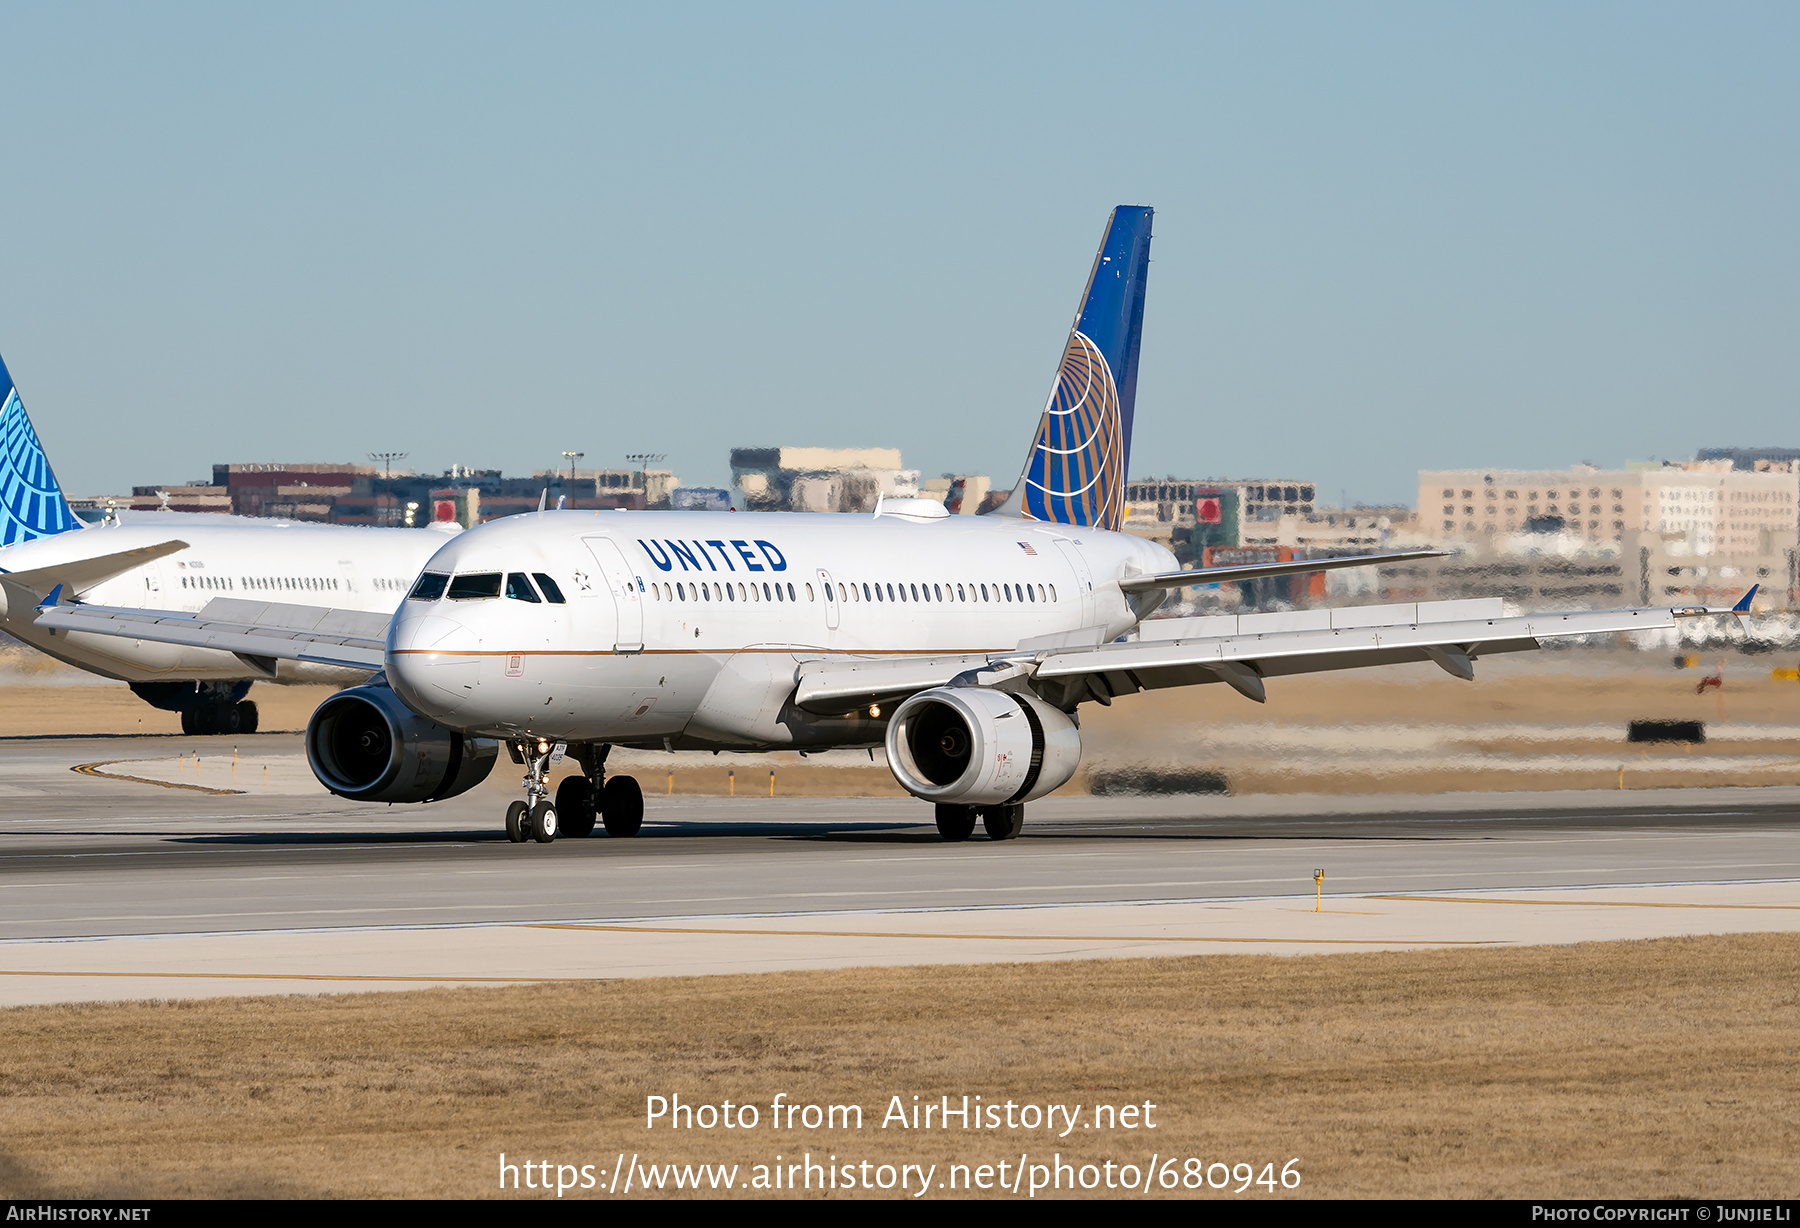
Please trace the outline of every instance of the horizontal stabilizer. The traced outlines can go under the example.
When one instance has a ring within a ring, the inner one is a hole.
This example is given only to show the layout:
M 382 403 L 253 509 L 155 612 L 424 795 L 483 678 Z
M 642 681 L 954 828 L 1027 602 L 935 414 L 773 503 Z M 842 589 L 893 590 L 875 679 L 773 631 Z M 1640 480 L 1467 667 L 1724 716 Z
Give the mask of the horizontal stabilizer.
M 383 667 L 388 614 L 219 598 L 197 613 L 79 605 L 43 605 L 34 622 L 39 626 L 231 652 L 250 658 L 286 660 L 377 670 Z
M 1354 556 L 1226 566 L 1134 577 L 1122 580 L 1120 586 L 1123 591 L 1130 593 L 1316 572 L 1351 567 L 1374 566 L 1448 556 L 1448 551 L 1426 550 L 1363 556 Z
M 0 573 L 0 583 L 17 586 L 42 597 L 60 584 L 69 595 L 77 594 L 100 583 L 126 573 L 137 567 L 188 548 L 188 542 L 174 540 L 154 545 L 28 570 Z

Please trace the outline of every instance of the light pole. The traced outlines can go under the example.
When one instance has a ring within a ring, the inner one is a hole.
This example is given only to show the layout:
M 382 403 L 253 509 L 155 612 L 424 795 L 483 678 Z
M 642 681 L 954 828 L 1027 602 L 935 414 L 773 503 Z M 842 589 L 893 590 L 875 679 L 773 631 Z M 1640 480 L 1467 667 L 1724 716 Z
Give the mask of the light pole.
M 570 462 L 570 477 L 568 491 L 569 499 L 574 499 L 574 491 L 576 467 L 576 462 L 584 457 L 586 453 L 579 451 L 564 451 L 560 454 Z
M 639 453 L 627 455 L 625 459 L 627 463 L 636 467 L 640 487 L 643 491 L 647 507 L 649 502 L 647 479 L 644 476 L 644 471 L 651 465 L 661 462 L 666 459 L 666 454 Z
M 367 454 L 371 462 L 380 466 L 382 479 L 387 482 L 391 482 L 391 471 L 394 464 L 409 457 L 409 452 L 379 452 Z M 397 515 L 391 518 L 386 515 L 387 509 L 383 508 L 379 519 L 392 524 L 400 519 Z M 391 496 L 391 485 L 388 492 Z

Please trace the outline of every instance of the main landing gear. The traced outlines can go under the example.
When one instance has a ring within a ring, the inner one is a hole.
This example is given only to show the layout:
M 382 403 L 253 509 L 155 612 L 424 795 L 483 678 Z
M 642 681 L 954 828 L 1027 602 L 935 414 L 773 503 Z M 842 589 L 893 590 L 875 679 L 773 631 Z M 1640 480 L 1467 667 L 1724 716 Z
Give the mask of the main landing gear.
M 249 680 L 225 681 L 140 682 L 129 684 L 132 691 L 155 708 L 179 713 L 182 733 L 193 736 L 254 734 L 257 730 L 259 721 L 257 705 L 244 699 L 252 684 Z
M 182 732 L 189 735 L 252 734 L 257 731 L 259 716 L 257 706 L 252 700 L 207 704 L 184 709 L 180 713 Z
M 1018 837 L 1023 827 L 1025 808 L 1024 804 L 1004 804 L 980 807 L 962 805 L 938 804 L 936 808 L 936 823 L 942 837 L 946 842 L 960 842 L 971 838 L 978 817 L 990 841 L 1010 840 Z
M 643 795 L 636 779 L 627 776 L 604 777 L 604 764 L 611 744 L 578 743 L 569 747 L 569 755 L 582 769 L 582 774 L 565 778 L 556 788 L 552 802 L 547 781 L 551 754 L 550 744 L 542 739 L 511 742 L 512 757 L 528 769 L 523 782 L 527 799 L 513 802 L 507 810 L 506 829 L 510 841 L 548 843 L 562 833 L 577 837 L 591 836 L 598 822 L 611 837 L 637 836 L 643 823 Z

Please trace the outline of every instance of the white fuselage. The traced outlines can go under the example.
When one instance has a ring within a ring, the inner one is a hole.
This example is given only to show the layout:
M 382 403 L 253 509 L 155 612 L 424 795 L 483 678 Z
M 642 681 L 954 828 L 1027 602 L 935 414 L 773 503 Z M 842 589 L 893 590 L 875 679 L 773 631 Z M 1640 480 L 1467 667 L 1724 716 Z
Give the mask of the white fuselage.
M 426 576 L 547 575 L 567 600 L 448 596 L 404 601 L 389 630 L 388 680 L 417 713 L 465 733 L 653 746 L 757 749 L 873 745 L 882 737 L 879 716 L 862 710 L 821 718 L 789 704 L 802 663 L 825 658 L 1008 652 L 1030 639 L 1090 629 L 1106 640 L 1132 629 L 1139 617 L 1118 586 L 1122 576 L 1173 570 L 1175 558 L 1161 546 L 1129 535 L 992 516 L 831 515 L 617 512 L 552 512 L 494 521 L 451 540 L 425 565 Z
M 196 612 L 219 596 L 391 614 L 428 558 L 445 542 L 444 534 L 431 530 L 315 525 L 276 520 L 248 522 L 199 515 L 168 514 L 167 519 L 92 528 L 36 539 L 0 549 L 0 568 L 10 573 L 51 569 L 62 564 L 179 540 L 189 547 L 82 590 L 80 600 L 93 605 Z M 37 611 L 30 595 L 0 578 L 0 629 L 35 648 L 85 670 L 124 681 L 264 679 L 285 682 L 355 682 L 368 672 L 284 661 L 273 678 L 232 653 L 79 632 L 51 632 L 32 623 Z

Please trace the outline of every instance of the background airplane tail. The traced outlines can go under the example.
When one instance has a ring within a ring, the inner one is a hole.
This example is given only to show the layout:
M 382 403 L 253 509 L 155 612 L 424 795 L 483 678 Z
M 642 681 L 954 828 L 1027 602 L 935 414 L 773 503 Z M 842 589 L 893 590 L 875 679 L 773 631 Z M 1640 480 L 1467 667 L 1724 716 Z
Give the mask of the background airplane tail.
M 80 527 L 58 485 L 42 447 L 4 362 L 0 359 L 0 546 L 46 536 Z
M 1056 383 L 1045 408 L 1019 481 L 998 514 L 1116 531 L 1123 526 L 1126 475 L 1132 431 L 1153 208 L 1121 205 L 1112 211 L 1066 345 Z

